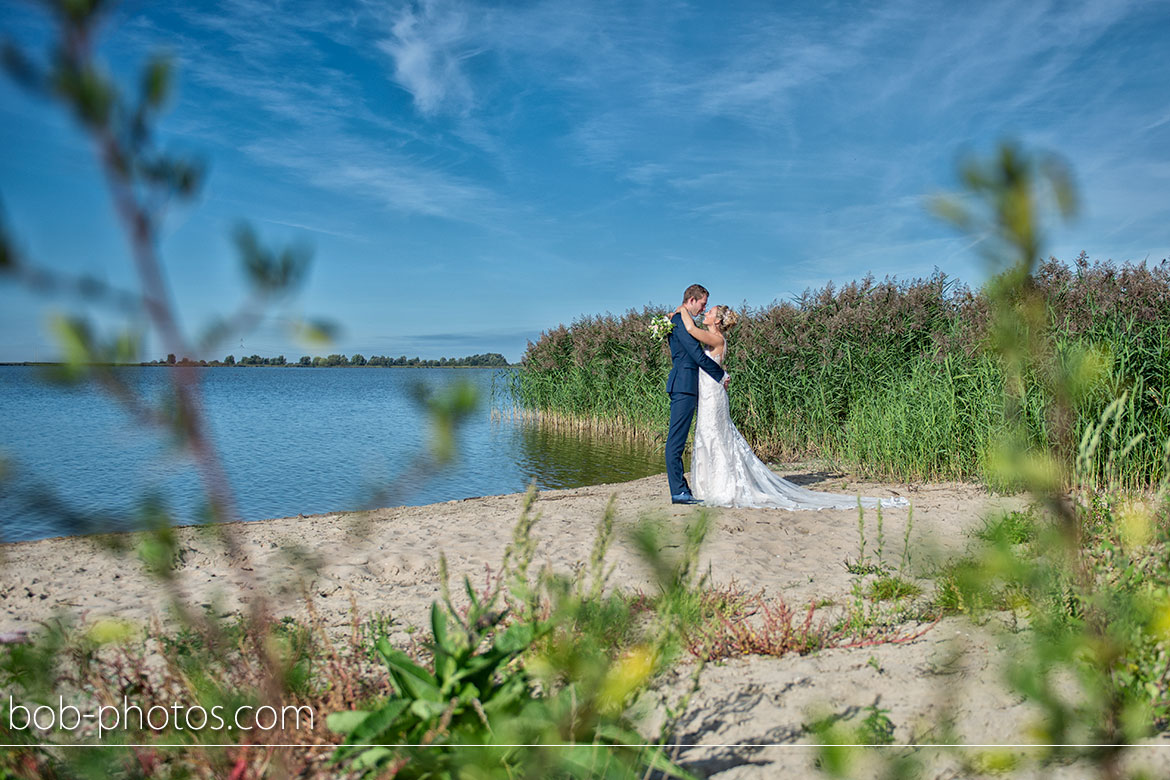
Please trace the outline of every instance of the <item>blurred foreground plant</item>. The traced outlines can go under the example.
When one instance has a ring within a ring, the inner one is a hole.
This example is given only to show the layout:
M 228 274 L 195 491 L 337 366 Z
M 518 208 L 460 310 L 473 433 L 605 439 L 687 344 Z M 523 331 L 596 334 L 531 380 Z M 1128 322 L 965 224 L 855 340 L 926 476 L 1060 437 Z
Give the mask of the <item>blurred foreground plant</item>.
M 1024 555 L 1003 539 L 988 551 L 975 581 L 1012 583 L 1029 616 L 1030 630 L 1024 635 L 1022 652 L 1013 653 L 1008 677 L 1015 689 L 1041 706 L 1045 718 L 1035 734 L 1041 740 L 1093 760 L 1103 778 L 1120 778 L 1123 747 L 1153 732 L 1153 694 L 1160 677 L 1163 699 L 1170 666 L 1163 639 L 1152 632 L 1157 581 L 1142 583 L 1134 556 L 1144 554 L 1143 544 L 1119 544 L 1118 531 L 1125 528 L 1113 510 L 1094 518 L 1092 493 L 1070 494 L 1075 482 L 1072 465 L 1091 462 L 1100 431 L 1117 411 L 1111 404 L 1098 426 L 1089 426 L 1080 437 L 1073 427 L 1076 406 L 1101 378 L 1107 358 L 1089 348 L 1058 361 L 1044 314 L 1045 303 L 1032 277 L 1041 254 L 1043 214 L 1050 210 L 1067 217 L 1074 213 L 1076 198 L 1069 172 L 1060 162 L 1005 145 L 994 160 L 967 163 L 962 171 L 967 197 L 939 201 L 939 212 L 961 228 L 986 239 L 983 244 L 997 276 L 988 284 L 993 308 L 992 342 L 1005 370 L 1008 425 L 997 462 L 1006 480 L 1017 480 L 1046 510 L 1041 522 L 1054 524 L 1033 543 L 1034 555 Z M 1028 382 L 1038 383 L 1047 401 L 1048 424 L 1054 435 L 1047 446 L 1029 440 L 1024 421 Z M 1165 479 L 1152 508 L 1142 502 L 1143 523 L 1148 529 L 1165 495 Z M 1140 660 L 1161 640 L 1161 668 L 1151 669 Z M 1110 442 L 1110 460 L 1137 442 Z M 1122 496 L 1102 494 L 1106 505 L 1121 501 Z
M 204 174 L 200 161 L 166 153 L 156 146 L 154 127 L 170 93 L 171 69 L 167 61 L 158 58 L 144 66 L 137 95 L 126 97 L 95 60 L 95 34 L 106 5 L 95 1 L 49 0 L 43 4 L 57 25 L 58 38 L 47 60 L 39 63 L 11 42 L 4 43 L 3 60 L 9 74 L 34 94 L 57 102 L 73 115 L 93 145 L 100 168 L 128 242 L 140 289 L 133 291 L 116 290 L 90 278 L 72 278 L 32 264 L 17 248 L 7 228 L 3 229 L 2 270 L 5 275 L 41 294 L 74 293 L 124 319 L 126 327 L 110 340 L 98 336 L 87 317 L 58 317 L 52 325 L 65 361 L 55 378 L 69 382 L 92 381 L 106 390 L 139 420 L 169 433 L 173 441 L 190 453 L 201 479 L 206 499 L 205 517 L 217 523 L 218 536 L 234 563 L 231 576 L 239 590 L 252 592 L 246 601 L 252 626 L 253 652 L 264 670 L 264 689 L 274 701 L 279 695 L 278 663 L 263 640 L 270 613 L 262 590 L 255 587 L 247 557 L 227 523 L 239 519 L 226 470 L 210 438 L 204 418 L 197 375 L 188 367 L 171 370 L 171 393 L 161 403 L 152 404 L 125 382 L 113 365 L 140 360 L 145 320 L 165 350 L 179 354 L 194 354 L 176 319 L 171 291 L 158 250 L 166 210 L 173 201 L 189 201 L 198 193 Z M 225 637 L 216 622 L 189 608 L 173 568 L 178 556 L 172 518 L 161 504 L 144 499 L 142 511 L 146 532 L 154 538 L 143 543 L 147 567 L 169 594 L 171 605 L 185 625 L 196 627 L 209 646 L 226 652 Z M 299 281 L 308 258 L 305 252 L 269 253 L 244 231 L 240 247 L 258 303 L 291 291 Z M 91 526 L 91 512 L 65 510 L 59 514 L 73 533 L 100 530 Z M 39 508 L 58 509 L 64 504 L 42 489 L 26 499 Z M 106 541 L 120 550 L 129 540 L 107 537 Z M 222 327 L 212 331 L 222 337 Z
M 168 205 L 193 199 L 199 192 L 205 171 L 201 161 L 165 152 L 155 144 L 155 126 L 171 91 L 171 65 L 164 59 L 153 59 L 143 68 L 137 94 L 127 97 L 94 58 L 96 31 L 107 5 L 96 0 L 46 0 L 44 6 L 57 23 L 58 41 L 46 61 L 39 63 L 10 41 L 4 44 L 3 61 L 11 76 L 34 94 L 57 102 L 72 114 L 92 143 L 117 214 L 126 235 L 140 288 L 120 291 L 88 277 L 74 278 L 31 263 L 4 230 L 3 271 L 11 278 L 42 294 L 74 293 L 124 319 L 128 325 L 109 340 L 99 336 L 89 319 L 81 316 L 59 317 L 52 324 L 65 362 L 55 373 L 59 380 L 71 382 L 90 380 L 101 386 L 144 424 L 157 426 L 190 454 L 203 484 L 206 501 L 205 517 L 216 523 L 221 542 L 241 565 L 247 560 L 226 523 L 240 520 L 226 470 L 210 437 L 203 415 L 198 373 L 186 367 L 170 370 L 171 393 L 159 403 L 152 403 L 130 386 L 114 368 L 119 363 L 138 362 L 145 334 L 143 320 L 167 352 L 193 355 L 239 328 L 255 326 L 264 305 L 294 291 L 302 279 L 310 256 L 306 248 L 272 251 L 262 246 L 248 227 L 240 227 L 237 237 L 242 263 L 252 288 L 252 299 L 227 323 L 217 323 L 195 344 L 181 330 L 175 313 L 174 298 L 158 249 Z M 149 524 L 160 531 L 159 544 L 169 544 L 167 532 L 174 519 L 157 504 L 148 512 L 158 520 Z M 259 590 L 250 602 L 254 620 L 264 622 L 267 607 Z M 84 513 L 67 513 L 66 518 L 82 521 L 68 529 L 75 534 L 103 529 L 84 524 Z M 252 585 L 245 566 L 239 565 L 233 573 L 240 587 Z M 52 508 L 60 504 L 50 496 L 33 496 L 31 501 Z M 185 612 L 185 621 L 201 623 L 199 615 Z M 171 591 L 176 608 L 185 609 L 176 591 Z M 205 624 L 210 639 L 215 631 Z
M 1004 633 L 1007 683 L 1040 711 L 1028 735 L 1042 745 L 1041 761 L 1084 759 L 1106 780 L 1131 776 L 1122 758 L 1130 745 L 1170 725 L 1170 565 L 1170 532 L 1166 502 L 1169 475 L 1155 490 L 1126 495 L 1126 481 L 1116 466 L 1140 439 L 1118 436 L 1123 415 L 1130 409 L 1124 389 L 1099 417 L 1078 430 L 1076 410 L 1088 394 L 1098 392 L 1111 358 L 1093 346 L 1058 354 L 1046 314 L 1046 301 L 1035 280 L 1046 215 L 1071 216 L 1077 202 L 1069 171 L 1057 160 L 1005 144 L 992 159 L 967 161 L 960 172 L 965 191 L 935 203 L 938 214 L 978 238 L 995 275 L 986 287 L 992 311 L 989 339 L 1004 376 L 1005 427 L 991 462 L 1002 483 L 1023 487 L 1033 496 L 1034 511 L 1010 514 L 988 523 L 976 553 L 945 568 L 936 601 L 949 610 L 979 615 L 990 610 L 1022 615 L 1024 630 Z M 1051 436 L 1036 438 L 1029 431 L 1038 414 Z M 1024 764 L 1015 756 L 1005 768 Z
M 62 383 L 94 382 L 144 425 L 153 427 L 191 457 L 201 480 L 205 505 L 199 513 L 228 554 L 232 584 L 248 616 L 238 626 L 215 611 L 191 608 L 183 586 L 182 549 L 174 518 L 161 501 L 144 495 L 137 514 L 141 536 L 103 535 L 94 540 L 121 554 L 134 550 L 148 572 L 168 595 L 183 643 L 161 638 L 164 649 L 145 650 L 120 666 L 108 666 L 120 643 L 89 642 L 92 633 L 64 622 L 27 646 L 18 637 L 0 642 L 0 679 L 6 692 L 22 692 L 30 704 L 49 705 L 64 686 L 97 696 L 171 694 L 192 702 L 223 699 L 274 704 L 309 695 L 307 651 L 300 635 L 273 621 L 267 595 L 232 524 L 240 519 L 228 474 L 211 437 L 203 411 L 198 370 L 186 364 L 167 369 L 170 391 L 157 402 L 141 395 L 116 368 L 119 364 L 139 362 L 147 334 L 172 355 L 200 355 L 228 338 L 257 327 L 269 308 L 297 290 L 305 278 L 311 254 L 305 245 L 274 249 L 265 246 L 249 226 L 241 224 L 232 235 L 251 294 L 237 312 L 213 322 L 194 339 L 182 331 L 159 246 L 169 206 L 194 200 L 201 188 L 205 166 L 200 160 L 166 152 L 156 142 L 156 128 L 171 91 L 172 69 L 169 61 L 156 57 L 142 68 L 138 89 L 124 92 L 96 59 L 96 36 L 111 4 L 100 0 L 42 0 L 56 26 L 56 39 L 46 58 L 34 57 L 12 42 L 4 42 L 2 60 L 10 76 L 36 96 L 55 102 L 73 116 L 93 147 L 137 274 L 137 289 L 123 290 L 86 276 L 75 277 L 37 264 L 27 257 L 0 212 L 0 276 L 37 294 L 74 298 L 103 310 L 126 324 L 114 336 L 101 336 L 94 320 L 80 314 L 58 317 L 51 325 L 64 361 L 51 376 Z M 130 740 L 128 731 L 109 740 L 109 750 L 66 752 L 60 757 L 32 747 L 0 762 L 0 777 L 8 773 L 102 776 L 138 763 L 144 776 L 153 775 L 160 764 L 150 747 L 123 752 L 116 745 Z M 0 476 L 5 488 L 39 510 L 51 512 L 72 535 L 109 530 L 109 515 L 90 508 L 74 509 L 47 488 L 29 489 L 17 482 L 17 468 L 0 459 Z M 434 427 L 431 458 L 420 458 L 431 468 L 452 458 L 457 427 L 478 400 L 465 386 L 423 398 Z M 70 730 L 16 733 L 5 727 L 0 734 L 6 744 L 75 744 L 91 735 Z M 327 340 L 335 327 L 323 320 L 294 325 L 298 338 Z M 175 738 L 176 733 L 147 728 L 133 733 L 140 741 Z M 213 759 L 206 772 L 244 776 L 246 765 L 225 769 Z M 271 754 L 259 763 L 284 775 L 283 758 Z M 172 675 L 155 667 L 161 658 L 178 664 Z M 249 735 L 231 732 L 231 738 L 248 743 Z M 111 672 L 108 678 L 89 674 L 100 668 Z

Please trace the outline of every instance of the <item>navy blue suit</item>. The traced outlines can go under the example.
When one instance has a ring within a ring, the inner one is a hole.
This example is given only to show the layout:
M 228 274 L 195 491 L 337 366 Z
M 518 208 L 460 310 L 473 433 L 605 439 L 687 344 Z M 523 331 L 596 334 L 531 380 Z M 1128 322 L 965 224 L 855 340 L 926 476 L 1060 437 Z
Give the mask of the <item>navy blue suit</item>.
M 670 398 L 670 420 L 665 449 L 665 459 L 671 496 L 691 492 L 684 476 L 682 457 L 697 404 L 699 369 L 706 371 L 715 381 L 722 383 L 725 373 L 717 362 L 705 354 L 700 343 L 686 331 L 681 319 L 682 313 L 676 313 L 670 320 L 675 324 L 669 336 L 669 343 L 672 359 L 672 368 L 668 376 L 666 388 Z

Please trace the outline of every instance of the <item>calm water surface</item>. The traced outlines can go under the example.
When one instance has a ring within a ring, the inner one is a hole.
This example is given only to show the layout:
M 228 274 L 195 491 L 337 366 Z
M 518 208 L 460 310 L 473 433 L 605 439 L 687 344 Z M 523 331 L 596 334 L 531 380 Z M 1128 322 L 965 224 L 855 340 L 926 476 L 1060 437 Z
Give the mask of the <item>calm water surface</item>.
M 491 419 L 492 386 L 506 381 L 504 370 L 416 368 L 332 369 L 199 369 L 207 420 L 230 477 L 243 519 L 251 520 L 365 508 L 376 491 L 393 489 L 386 502 L 407 506 L 524 490 L 533 480 L 542 490 L 630 480 L 664 471 L 661 452 L 647 445 L 621 440 L 565 434 L 510 419 Z M 11 477 L 0 484 L 0 541 L 18 541 L 76 533 L 88 524 L 87 530 L 116 530 L 135 527 L 147 497 L 156 496 L 179 524 L 200 521 L 205 496 L 191 461 L 158 430 L 142 424 L 96 387 L 67 388 L 47 383 L 35 367 L 0 366 L 0 454 L 6 459 Z M 470 381 L 480 390 L 481 409 L 461 428 L 457 461 L 436 473 L 403 481 L 402 476 L 427 445 L 429 421 L 412 399 L 411 387 L 419 382 L 436 389 L 457 381 Z M 118 368 L 124 380 L 148 398 L 165 398 L 172 368 Z

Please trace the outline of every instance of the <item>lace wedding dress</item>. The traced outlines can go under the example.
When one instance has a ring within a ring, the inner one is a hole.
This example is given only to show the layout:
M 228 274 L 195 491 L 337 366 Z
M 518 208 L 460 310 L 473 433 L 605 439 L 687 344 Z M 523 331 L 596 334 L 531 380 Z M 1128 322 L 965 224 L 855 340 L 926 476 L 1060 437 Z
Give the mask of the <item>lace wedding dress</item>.
M 700 371 L 691 484 L 694 495 L 707 505 L 731 507 L 776 508 L 791 510 L 849 509 L 858 507 L 858 496 L 826 493 L 805 489 L 779 476 L 758 459 L 730 419 L 727 390 L 704 371 Z M 869 508 L 892 506 L 905 506 L 908 502 L 903 498 L 860 498 L 861 506 Z M 707 351 L 709 355 L 722 365 L 722 361 Z

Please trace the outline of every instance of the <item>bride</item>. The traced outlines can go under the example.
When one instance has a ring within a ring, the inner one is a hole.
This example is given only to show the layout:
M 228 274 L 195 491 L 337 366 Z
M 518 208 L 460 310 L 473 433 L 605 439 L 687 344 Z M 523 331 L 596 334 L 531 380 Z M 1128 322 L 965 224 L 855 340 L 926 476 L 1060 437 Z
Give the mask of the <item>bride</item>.
M 776 508 L 791 510 L 857 508 L 859 499 L 863 507 L 904 506 L 909 502 L 903 498 L 866 498 L 808 490 L 780 477 L 759 460 L 731 421 L 726 388 L 700 370 L 691 483 L 696 497 L 709 506 Z M 699 329 L 683 307 L 679 307 L 682 321 L 689 334 L 705 345 L 705 352 L 722 366 L 726 355 L 726 336 L 738 322 L 738 315 L 728 307 L 720 305 L 709 310 L 702 322 L 708 330 Z

